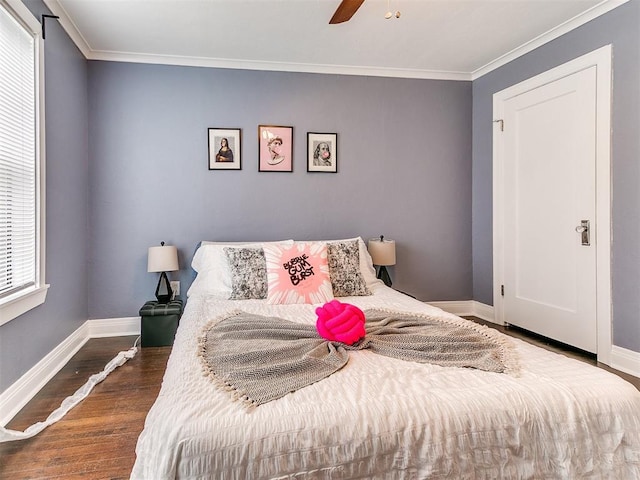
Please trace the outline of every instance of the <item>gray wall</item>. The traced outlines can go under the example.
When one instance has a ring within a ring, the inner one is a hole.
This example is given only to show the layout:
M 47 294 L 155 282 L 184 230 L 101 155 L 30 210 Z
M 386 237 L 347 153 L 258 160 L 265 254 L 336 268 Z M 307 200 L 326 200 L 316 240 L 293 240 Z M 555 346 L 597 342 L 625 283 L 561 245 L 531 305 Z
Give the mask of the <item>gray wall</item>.
M 613 44 L 612 193 L 613 209 L 612 217 L 613 227 L 613 344 L 640 353 L 640 251 L 638 244 L 640 233 L 640 111 L 640 0 L 631 1 L 473 82 L 473 299 L 492 305 L 492 95 L 501 90 L 607 44 Z
M 55 21 L 48 21 L 45 42 L 46 108 L 46 280 L 51 286 L 44 304 L 0 327 L 0 392 L 7 388 L 87 320 L 88 316 L 87 235 L 88 221 L 88 137 L 87 62 Z M 40 13 L 50 13 L 40 1 L 24 2 L 39 19 Z
M 143 302 L 152 298 L 158 275 L 145 272 L 147 248 L 162 241 L 179 247 L 181 272 L 169 275 L 182 281 L 183 297 L 191 278 L 190 258 L 199 240 L 320 239 L 384 235 L 397 240 L 397 266 L 390 271 L 395 285 L 425 301 L 471 299 L 471 83 L 196 68 L 93 61 L 89 62 L 90 184 L 90 219 L 89 318 L 135 316 Z M 261 124 L 294 126 L 294 173 L 257 172 L 257 126 Z M 207 134 L 208 127 L 242 128 L 242 171 L 208 171 Z M 338 174 L 306 173 L 306 132 L 338 132 Z
M 48 21 L 46 45 L 47 193 L 47 282 L 52 284 L 45 304 L 0 327 L 0 391 L 4 390 L 88 319 L 135 316 L 144 301 L 153 297 L 157 276 L 146 272 L 146 249 L 162 240 L 180 247 L 181 272 L 177 275 L 185 292 L 192 278 L 189 263 L 195 244 L 202 239 L 335 238 L 384 234 L 398 241 L 398 265 L 390 270 L 396 286 L 427 300 L 471 299 L 471 82 L 426 81 L 206 69 L 97 62 L 87 62 L 55 21 Z M 294 173 L 257 173 L 257 124 L 294 125 Z M 243 170 L 233 172 L 207 171 L 207 131 L 209 127 L 241 127 L 243 135 Z M 339 174 L 306 173 L 306 131 L 338 132 Z M 48 12 L 39 0 L 26 2 L 37 17 Z
M 635 0 L 471 83 L 191 68 L 86 61 L 54 20 L 47 23 L 46 57 L 47 133 L 47 280 L 51 285 L 46 304 L 0 327 L 0 391 L 4 390 L 89 318 L 135 316 L 142 303 L 153 296 L 157 276 L 146 272 L 146 249 L 162 240 L 180 247 L 181 271 L 176 275 L 185 291 L 192 278 L 189 263 L 195 244 L 202 239 L 233 240 L 244 239 L 372 237 L 382 233 L 398 241 L 398 265 L 391 269 L 394 285 L 425 300 L 474 300 L 492 304 L 491 171 L 491 101 L 493 93 L 603 45 L 614 44 L 613 186 L 614 258 L 614 344 L 640 352 L 640 255 L 636 240 L 640 237 L 639 211 L 640 151 L 640 1 Z M 257 173 L 257 124 L 294 125 L 294 173 Z M 207 127 L 241 127 L 243 135 L 243 170 L 230 172 L 207 170 Z M 339 174 L 306 173 L 306 131 L 338 132 Z M 46 11 L 39 0 L 25 2 L 38 16 Z

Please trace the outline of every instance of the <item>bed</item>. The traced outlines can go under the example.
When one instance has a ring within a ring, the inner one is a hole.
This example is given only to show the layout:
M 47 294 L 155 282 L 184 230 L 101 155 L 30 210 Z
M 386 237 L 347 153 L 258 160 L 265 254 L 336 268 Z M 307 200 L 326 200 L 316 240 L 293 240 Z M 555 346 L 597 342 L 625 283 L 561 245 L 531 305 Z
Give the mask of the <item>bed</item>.
M 281 303 L 293 300 L 270 290 L 277 279 L 272 275 L 273 249 L 287 250 L 301 242 L 260 243 L 248 245 L 202 243 L 192 263 L 198 274 L 190 290 L 159 396 L 150 410 L 137 444 L 132 479 L 353 479 L 357 478 L 442 479 L 640 479 L 640 393 L 631 384 L 603 370 L 539 348 L 462 319 L 385 286 L 376 277 L 363 241 L 358 238 L 336 241 L 345 251 L 323 253 L 330 258 L 320 270 L 345 282 L 333 284 L 333 290 L 354 293 L 350 280 L 358 274 L 367 294 L 337 297 L 339 301 L 369 312 L 378 309 L 427 317 L 439 322 L 462 325 L 501 344 L 511 357 L 504 372 L 498 372 L 407 361 L 366 350 L 349 351 L 346 365 L 324 378 L 273 400 L 251 407 L 214 382 L 203 366 L 202 345 L 204 332 L 238 312 L 314 327 L 318 303 Z M 243 260 L 230 256 L 232 250 L 253 251 L 266 268 L 240 268 L 240 282 L 236 273 Z M 237 283 L 259 283 L 268 298 L 251 298 L 256 292 L 236 291 Z

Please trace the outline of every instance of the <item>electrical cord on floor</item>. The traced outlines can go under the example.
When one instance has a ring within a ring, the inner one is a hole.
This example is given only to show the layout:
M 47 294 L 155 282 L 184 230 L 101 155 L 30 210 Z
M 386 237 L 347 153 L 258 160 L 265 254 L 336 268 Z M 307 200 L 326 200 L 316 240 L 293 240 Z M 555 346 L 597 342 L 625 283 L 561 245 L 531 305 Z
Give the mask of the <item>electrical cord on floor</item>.
M 132 348 L 126 351 L 121 351 L 111 360 L 107 363 L 102 371 L 89 377 L 88 381 L 82 386 L 72 395 L 64 399 L 59 407 L 50 414 L 45 421 L 36 423 L 21 432 L 0 427 L 0 443 L 18 440 L 28 439 L 38 434 L 47 427 L 57 422 L 61 419 L 73 408 L 90 394 L 95 385 L 101 382 L 113 371 L 134 357 L 138 351 L 138 344 L 141 338 L 139 335 Z

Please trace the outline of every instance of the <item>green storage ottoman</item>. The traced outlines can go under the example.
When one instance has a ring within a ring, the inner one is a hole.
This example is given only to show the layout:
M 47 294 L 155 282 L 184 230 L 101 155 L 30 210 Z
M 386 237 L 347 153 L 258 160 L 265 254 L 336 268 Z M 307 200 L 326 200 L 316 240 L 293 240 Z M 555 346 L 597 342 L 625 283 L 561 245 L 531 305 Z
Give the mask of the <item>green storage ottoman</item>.
M 173 345 L 175 335 L 183 309 L 183 304 L 182 300 L 174 300 L 166 304 L 162 304 L 156 301 L 150 301 L 146 302 L 139 312 L 141 319 L 141 346 L 146 347 L 169 346 Z

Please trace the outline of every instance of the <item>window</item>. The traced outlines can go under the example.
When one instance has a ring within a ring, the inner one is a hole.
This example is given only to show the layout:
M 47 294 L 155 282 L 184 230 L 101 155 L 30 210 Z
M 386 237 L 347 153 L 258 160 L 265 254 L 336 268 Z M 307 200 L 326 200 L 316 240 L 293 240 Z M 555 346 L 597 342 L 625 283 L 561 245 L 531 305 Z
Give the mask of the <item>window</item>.
M 19 0 L 0 0 L 0 321 L 1 325 L 44 302 L 48 285 L 44 284 L 42 223 L 43 204 L 41 138 L 40 118 L 42 101 L 40 75 L 42 70 L 40 60 L 40 24 Z

